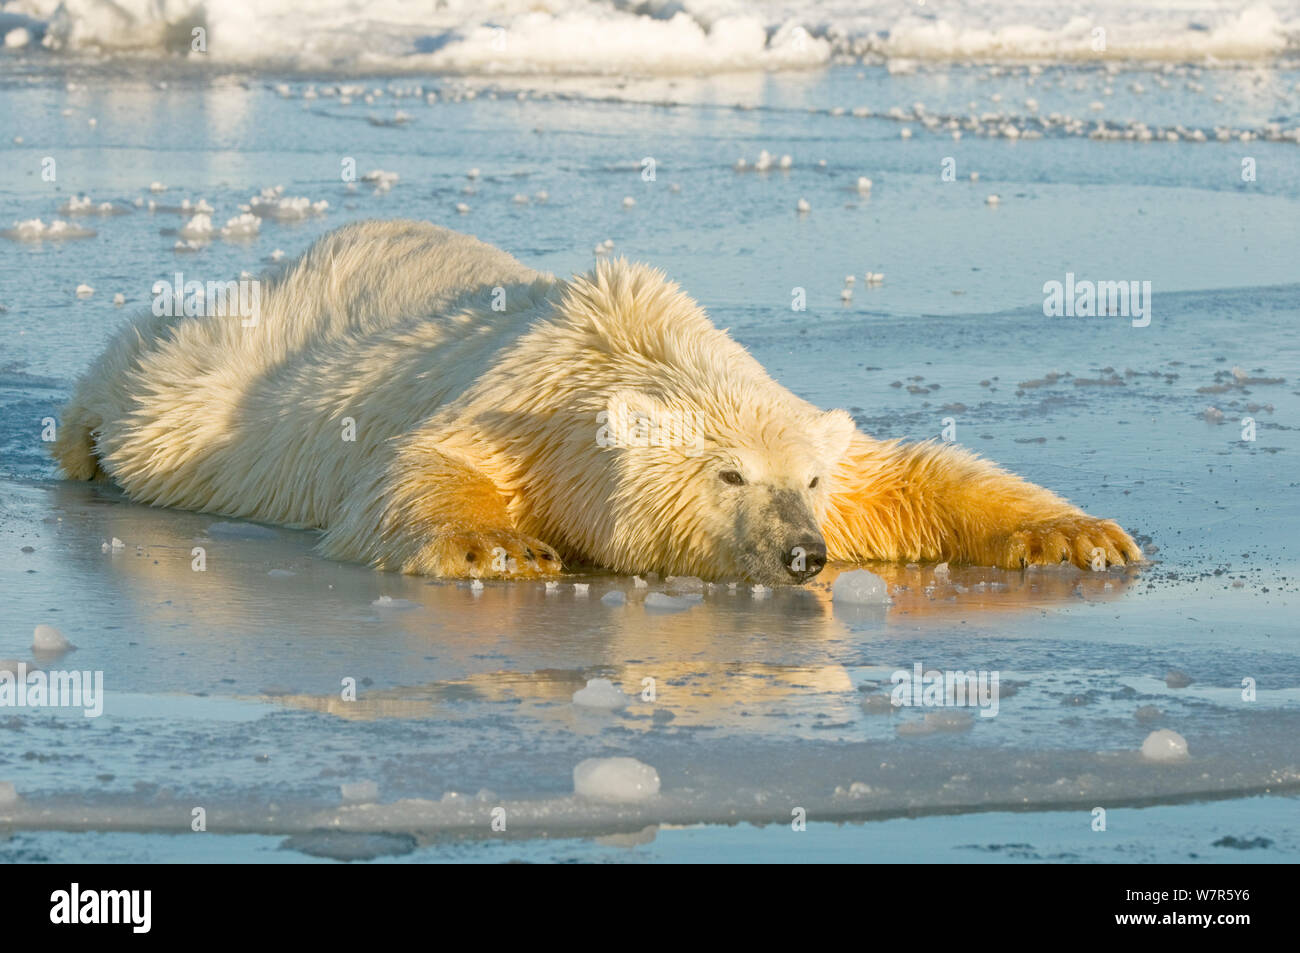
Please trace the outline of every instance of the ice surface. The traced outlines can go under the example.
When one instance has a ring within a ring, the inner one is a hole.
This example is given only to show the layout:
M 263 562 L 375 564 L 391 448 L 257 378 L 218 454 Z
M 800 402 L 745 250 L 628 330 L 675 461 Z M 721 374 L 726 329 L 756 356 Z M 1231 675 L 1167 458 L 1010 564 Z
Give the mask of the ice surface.
M 658 772 L 651 766 L 629 757 L 589 758 L 579 763 L 573 770 L 575 795 L 599 801 L 618 802 L 636 802 L 652 798 L 659 794 L 661 781 Z
M 868 570 L 854 570 L 840 574 L 835 580 L 832 590 L 833 602 L 849 605 L 890 605 L 892 601 L 890 597 L 888 584 L 880 577 Z
M 290 0 L 235 0 L 217 5 L 185 0 L 163 4 L 129 0 L 110 5 L 91 1 L 17 0 L 8 6 L 34 18 L 6 34 L 5 44 L 19 50 L 39 40 L 48 52 L 93 50 L 110 55 L 156 55 L 193 22 L 224 38 L 204 55 L 220 64 L 269 66 L 318 71 L 363 61 L 370 70 L 505 73 L 697 73 L 808 68 L 854 52 L 889 57 L 894 75 L 909 76 L 918 60 L 951 59 L 1230 59 L 1270 57 L 1285 48 L 1300 16 L 1291 0 L 1241 4 L 1228 0 L 1195 0 L 1170 6 L 1103 0 L 1078 17 L 1053 4 L 950 2 L 921 10 L 907 0 L 883 0 L 869 4 L 818 3 L 807 0 L 769 0 L 753 5 L 734 0 L 686 0 L 682 4 L 630 6 L 615 0 L 556 0 L 543 6 L 523 0 L 417 8 L 391 1 L 359 7 L 347 0 L 324 0 L 307 19 Z M 364 86 L 337 96 L 339 102 L 376 99 Z M 1097 50 L 1092 23 L 1106 24 L 1106 44 Z
M 595 678 L 588 681 L 585 687 L 575 692 L 572 698 L 573 704 L 583 707 L 610 710 L 621 709 L 628 704 L 628 697 L 608 679 Z
M 817 818 L 860 820 L 907 814 L 913 830 L 957 824 L 949 845 L 996 845 L 987 808 L 1016 803 L 1009 843 L 1098 804 L 1202 803 L 1300 787 L 1300 654 L 1295 643 L 1296 555 L 1286 530 L 1300 519 L 1293 483 L 1300 362 L 1290 344 L 1300 312 L 1293 257 L 1300 150 L 1287 138 L 1296 125 L 1296 70 L 1139 69 L 1109 76 L 1103 66 L 891 70 L 868 63 L 785 77 L 575 80 L 544 87 L 468 77 L 418 77 L 437 100 L 403 94 L 414 121 L 395 129 L 340 116 L 338 77 L 311 79 L 320 97 L 303 112 L 304 80 L 260 77 L 105 85 L 98 134 L 83 123 L 90 90 L 67 93 L 30 59 L 3 94 L 33 170 L 41 146 L 67 131 L 81 142 L 55 193 L 35 174 L 15 180 L 6 219 L 49 218 L 69 194 L 131 198 L 154 176 L 173 184 L 157 214 L 224 222 L 266 182 L 332 205 L 327 216 L 262 224 L 264 241 L 210 244 L 183 263 L 204 279 L 261 271 L 273 247 L 294 258 L 328 227 L 398 214 L 469 229 L 537 268 L 561 275 L 589 268 L 595 242 L 666 270 L 780 382 L 819 407 L 846 407 L 864 430 L 886 439 L 934 437 L 951 415 L 961 444 L 1135 531 L 1157 560 L 1136 572 L 1062 573 L 869 564 L 894 599 L 890 611 L 848 612 L 832 595 L 840 565 L 802 586 L 708 585 L 690 612 L 643 612 L 640 600 L 669 586 L 585 571 L 555 580 L 490 583 L 482 590 L 325 560 L 317 534 L 129 503 L 110 484 L 61 482 L 37 433 L 127 314 L 109 304 L 114 288 L 146 308 L 149 283 L 175 269 L 161 221 L 143 214 L 95 218 L 96 240 L 12 246 L 0 263 L 0 584 L 10 631 L 0 655 L 22 655 L 36 623 L 51 622 L 76 639 L 78 666 L 105 670 L 105 715 L 84 729 L 80 712 L 0 712 L 15 745 L 0 772 L 26 796 L 0 825 L 24 833 L 0 845 L 2 857 L 57 847 L 60 830 L 189 832 L 182 803 L 210 805 L 210 826 L 278 841 L 320 829 L 392 835 L 394 851 L 449 831 L 488 851 L 492 805 L 441 793 L 495 789 L 519 837 L 630 835 L 656 825 L 728 824 L 743 844 L 776 843 L 795 803 Z M 890 673 L 918 662 L 943 669 L 998 670 L 1021 689 L 964 731 L 899 732 L 930 712 L 887 708 Z M 1151 329 L 1097 320 L 1043 320 L 1039 290 L 1046 278 L 1128 276 L 1135 261 L 1161 290 Z M 636 758 L 662 777 L 658 799 L 613 805 L 573 797 L 573 766 L 589 756 Z M 385 196 L 338 181 L 337 167 L 303 162 L 300 144 L 400 171 L 403 181 Z M 571 702 L 593 677 L 656 697 L 596 717 Z M 1247 130 L 1270 172 L 1247 186 L 1223 168 Z M 1195 757 L 1156 765 L 1137 752 L 1157 728 L 1184 736 Z M 1135 117 L 1156 137 L 1139 147 L 1089 136 L 1098 121 Z M 735 175 L 731 159 L 799 152 L 789 172 Z M 1277 835 L 1260 827 L 1187 834 L 1181 854 L 1214 855 L 1219 836 Z M 340 806 L 340 783 L 373 778 L 386 802 Z M 958 157 L 955 183 L 917 166 L 917 148 Z M 1004 138 L 1005 121 L 1031 131 L 1020 102 L 1037 98 L 1044 138 Z M 371 81 L 353 95 L 390 103 L 414 79 Z M 466 219 L 452 211 L 472 165 L 482 168 Z M 166 211 L 201 193 L 219 213 Z M 1207 130 L 1211 142 L 1163 138 L 1177 126 Z M 639 179 L 641 154 L 659 158 L 658 183 Z M 614 589 L 630 595 L 626 610 L 594 604 Z M 402 612 L 371 605 L 380 592 L 413 604 Z M 808 312 L 790 314 L 793 286 L 808 290 Z M 839 303 L 845 274 L 857 274 L 855 301 Z M 1240 439 L 1242 416 L 1259 421 L 1258 441 Z M 1183 689 L 1164 681 L 1174 666 L 1196 678 Z M 78 303 L 71 291 L 83 281 L 102 293 Z M 889 274 L 889 284 L 864 287 L 864 270 Z M 1243 702 L 1242 678 L 1258 681 L 1258 700 Z M 206 573 L 191 568 L 193 547 L 207 549 Z M 804 220 L 791 212 L 800 195 L 815 208 Z M 1224 414 L 1218 426 L 1200 416 L 1209 402 Z M 545 189 L 548 205 L 513 203 Z M 140 833 L 154 845 L 185 839 Z M 579 579 L 595 598 L 572 598 Z M 948 121 L 967 134 L 953 147 Z

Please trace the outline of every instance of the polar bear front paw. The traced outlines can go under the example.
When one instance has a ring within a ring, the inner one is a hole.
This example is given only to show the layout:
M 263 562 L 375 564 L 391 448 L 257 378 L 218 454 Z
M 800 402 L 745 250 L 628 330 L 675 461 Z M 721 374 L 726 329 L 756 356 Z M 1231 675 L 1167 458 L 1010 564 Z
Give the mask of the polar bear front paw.
M 1014 531 L 1005 539 L 997 564 L 1002 568 L 1014 569 L 1032 565 L 1055 565 L 1066 561 L 1083 569 L 1103 570 L 1108 566 L 1123 566 L 1143 561 L 1141 551 L 1129 534 L 1113 521 L 1079 514 L 1033 524 Z
M 554 549 L 541 541 L 511 529 L 477 531 L 460 531 L 441 536 L 424 547 L 405 571 L 451 578 L 518 579 L 555 575 L 562 571 L 562 563 Z

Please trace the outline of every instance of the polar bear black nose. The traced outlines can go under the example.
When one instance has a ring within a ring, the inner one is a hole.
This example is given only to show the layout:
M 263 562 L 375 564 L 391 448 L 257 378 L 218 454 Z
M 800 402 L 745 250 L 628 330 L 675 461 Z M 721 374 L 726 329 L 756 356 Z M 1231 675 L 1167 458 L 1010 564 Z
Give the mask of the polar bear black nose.
M 815 576 L 824 568 L 826 561 L 826 550 L 824 540 L 809 538 L 791 545 L 786 551 L 784 561 L 788 572 L 796 581 L 803 582 Z

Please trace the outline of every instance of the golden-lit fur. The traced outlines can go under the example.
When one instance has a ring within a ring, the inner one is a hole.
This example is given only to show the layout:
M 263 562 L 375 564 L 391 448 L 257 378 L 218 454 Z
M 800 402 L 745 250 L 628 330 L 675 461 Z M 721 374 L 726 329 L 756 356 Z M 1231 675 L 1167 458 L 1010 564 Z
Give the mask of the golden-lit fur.
M 111 478 L 135 500 L 324 531 L 325 554 L 404 572 L 454 577 L 547 575 L 559 571 L 561 559 L 622 572 L 645 571 L 770 583 L 787 581 L 791 548 L 821 543 L 832 560 L 952 560 L 1009 567 L 1061 561 L 1121 564 L 1141 557 L 1125 531 L 952 445 L 878 442 L 858 432 L 844 411 L 821 411 L 778 384 L 661 271 L 619 260 L 602 262 L 590 274 L 559 282 L 468 236 L 423 223 L 395 221 L 351 224 L 321 238 L 303 257 L 263 284 L 259 319 L 248 328 L 236 317 L 142 317 L 123 331 L 84 377 L 63 416 L 54 453 L 69 478 Z M 653 422 L 655 439 L 646 441 L 629 420 Z M 690 421 L 679 441 L 664 422 Z

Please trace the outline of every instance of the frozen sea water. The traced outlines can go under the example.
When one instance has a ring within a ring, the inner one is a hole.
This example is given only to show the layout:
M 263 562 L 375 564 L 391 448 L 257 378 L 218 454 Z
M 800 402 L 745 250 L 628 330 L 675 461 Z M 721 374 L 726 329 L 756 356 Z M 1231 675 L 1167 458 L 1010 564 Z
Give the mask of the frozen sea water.
M 6 859 L 73 856 L 65 832 L 99 831 L 81 841 L 97 857 L 465 857 L 439 837 L 490 841 L 492 809 L 504 807 L 512 836 L 572 837 L 561 845 L 510 848 L 542 856 L 603 856 L 620 849 L 657 856 L 869 853 L 874 837 L 905 856 L 994 859 L 1131 857 L 1083 838 L 1094 806 L 1129 814 L 1140 857 L 1297 858 L 1294 791 L 1300 781 L 1300 628 L 1296 623 L 1297 320 L 1300 316 L 1300 146 L 1268 135 L 1298 126 L 1300 72 L 1285 64 L 1228 68 L 835 66 L 814 73 L 590 80 L 367 77 L 376 102 L 306 95 L 338 78 L 227 71 L 159 77 L 142 65 L 111 71 L 91 57 L 0 72 L 1 155 L 19 173 L 0 181 L 0 225 L 43 219 L 80 194 L 130 211 L 93 219 L 96 235 L 72 241 L 0 241 L 0 655 L 29 663 L 34 626 L 53 625 L 78 646 L 74 666 L 106 673 L 103 717 L 67 710 L 0 710 L 0 777 L 22 800 L 0 807 Z M 831 606 L 834 566 L 805 588 L 672 590 L 663 582 L 580 576 L 550 590 L 542 583 L 462 585 L 387 575 L 318 558 L 312 534 L 130 504 L 112 489 L 57 481 L 40 431 L 117 325 L 177 271 L 208 281 L 263 271 L 276 248 L 295 256 L 324 230 L 361 217 L 417 216 L 466 230 L 556 274 L 590 268 L 596 245 L 664 267 L 785 384 L 814 403 L 846 408 L 876 436 L 954 439 L 1134 530 L 1154 559 L 1140 571 L 1089 573 L 875 565 L 894 603 L 855 614 Z M 1000 672 L 1000 713 L 951 731 L 949 713 L 873 706 L 899 668 Z M 1044 317 L 1042 286 L 1065 277 L 1152 280 L 1153 321 Z M 239 219 L 250 197 L 283 185 L 283 195 L 329 203 L 318 216 L 268 215 L 245 242 L 216 241 L 178 256 L 173 233 L 188 219 L 146 205 L 209 202 L 213 225 Z M 1114 141 L 1052 123 L 1039 139 L 949 132 L 949 118 L 1000 111 L 1028 130 L 1026 99 L 1044 116 L 1100 117 L 1120 128 L 1208 130 L 1207 140 Z M 573 769 L 588 758 L 632 758 L 655 769 L 662 786 L 652 801 L 608 805 L 574 797 Z M 571 701 L 593 678 L 656 690 L 605 716 L 582 711 Z M 1142 757 L 1144 739 L 1163 730 L 1187 739 L 1187 760 L 1161 764 Z M 343 180 L 347 160 L 398 176 L 387 190 Z M 736 156 L 792 155 L 789 170 L 734 172 Z M 808 811 L 811 848 L 784 846 L 793 807 Z M 195 805 L 223 837 L 185 848 Z M 326 825 L 370 839 L 344 844 L 297 840 Z M 888 274 L 841 302 L 845 275 Z M 375 785 L 376 804 L 346 803 L 359 778 Z M 1270 839 L 1257 851 L 1213 846 L 1228 837 Z M 1241 820 L 1208 838 L 1205 815 Z M 40 177 L 44 156 L 57 159 L 55 182 Z M 791 311 L 792 289 L 806 291 L 807 311 Z M 618 608 L 598 597 L 614 588 L 628 595 Z

